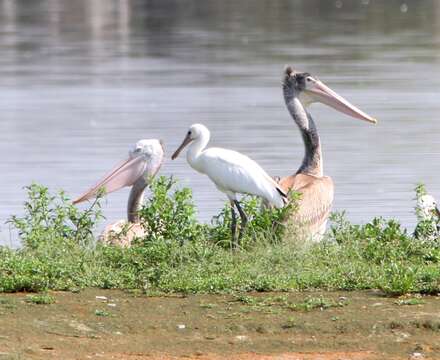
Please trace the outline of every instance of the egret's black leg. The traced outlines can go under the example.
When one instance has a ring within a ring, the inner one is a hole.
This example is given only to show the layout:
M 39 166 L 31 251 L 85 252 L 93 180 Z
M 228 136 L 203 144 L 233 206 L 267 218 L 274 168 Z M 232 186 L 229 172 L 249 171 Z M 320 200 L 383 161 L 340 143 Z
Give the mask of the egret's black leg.
M 243 236 L 244 230 L 248 221 L 247 215 L 246 214 L 241 207 L 238 201 L 236 200 L 234 200 L 235 205 L 237 208 L 239 212 L 241 219 L 241 224 L 238 239 L 238 244 Z
M 231 208 L 231 231 L 232 235 L 231 242 L 231 249 L 233 249 L 235 248 L 237 244 L 236 243 L 236 216 L 234 206 L 234 202 L 232 201 L 230 202 Z

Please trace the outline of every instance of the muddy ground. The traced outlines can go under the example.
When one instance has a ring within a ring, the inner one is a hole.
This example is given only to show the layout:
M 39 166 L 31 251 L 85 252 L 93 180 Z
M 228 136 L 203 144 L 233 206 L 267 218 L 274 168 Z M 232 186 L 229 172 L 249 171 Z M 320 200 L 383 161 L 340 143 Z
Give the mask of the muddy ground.
M 360 359 L 440 359 L 440 297 L 425 297 L 387 298 L 376 292 L 347 292 L 273 293 L 230 295 L 203 295 L 152 297 L 119 291 L 89 289 L 78 293 L 62 292 L 49 293 L 56 301 L 51 304 L 34 304 L 27 294 L 0 294 L 0 359 L 176 359 Z

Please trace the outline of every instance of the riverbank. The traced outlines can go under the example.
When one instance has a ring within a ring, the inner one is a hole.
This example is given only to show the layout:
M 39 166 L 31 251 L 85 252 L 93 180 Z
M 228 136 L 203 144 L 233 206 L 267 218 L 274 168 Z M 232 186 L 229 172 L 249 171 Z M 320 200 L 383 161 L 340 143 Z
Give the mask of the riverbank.
M 440 317 L 438 311 L 440 307 L 440 296 L 414 296 L 399 298 L 384 297 L 381 292 L 373 291 L 341 292 L 243 293 L 224 295 L 197 295 L 149 296 L 114 290 L 87 289 L 78 293 L 66 292 L 50 292 L 48 297 L 52 303 L 38 304 L 37 298 L 22 293 L 0 295 L 0 359 L 83 359 L 91 358 L 114 359 L 221 359 L 402 359 L 415 358 L 432 359 L 439 358 Z

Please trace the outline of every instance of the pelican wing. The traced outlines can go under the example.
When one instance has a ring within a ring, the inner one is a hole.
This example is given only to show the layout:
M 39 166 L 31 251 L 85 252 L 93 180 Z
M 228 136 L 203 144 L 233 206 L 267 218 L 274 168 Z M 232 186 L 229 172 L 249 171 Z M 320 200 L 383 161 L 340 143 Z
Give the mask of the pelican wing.
M 278 207 L 282 207 L 285 201 L 285 194 L 281 188 L 264 170 L 258 163 L 243 154 L 230 150 L 218 148 L 211 148 L 204 151 L 202 155 L 203 160 L 203 171 L 216 185 L 220 189 L 225 192 L 250 194 L 260 196 Z
M 316 233 L 327 220 L 331 210 L 334 196 L 334 187 L 332 179 L 329 177 L 319 177 L 303 174 L 298 174 L 293 176 L 289 176 L 281 179 L 279 184 L 287 192 L 293 190 L 301 193 L 301 197 L 298 210 L 293 216 L 294 221 L 300 225 L 309 228 L 312 233 Z

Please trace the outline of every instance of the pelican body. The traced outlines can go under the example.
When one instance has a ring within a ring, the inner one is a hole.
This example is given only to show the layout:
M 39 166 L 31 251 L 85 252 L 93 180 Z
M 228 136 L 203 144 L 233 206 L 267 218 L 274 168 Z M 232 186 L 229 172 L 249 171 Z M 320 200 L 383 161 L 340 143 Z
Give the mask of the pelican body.
M 311 115 L 306 109 L 312 102 L 320 102 L 352 117 L 372 123 L 377 123 L 375 119 L 360 110 L 308 73 L 295 71 L 290 67 L 286 67 L 283 82 L 283 94 L 288 111 L 299 128 L 304 143 L 305 153 L 302 163 L 296 173 L 280 179 L 279 184 L 285 192 L 296 191 L 301 194 L 298 210 L 293 215 L 293 220 L 307 235 L 311 235 L 312 239 L 319 240 L 325 231 L 327 222 L 332 206 L 334 195 L 334 184 L 331 178 L 323 175 L 323 166 L 321 144 L 316 125 Z
M 73 201 L 73 205 L 96 197 L 102 188 L 107 194 L 118 190 L 127 186 L 131 186 L 127 207 L 127 220 L 120 220 L 107 226 L 101 235 L 99 239 L 105 243 L 124 246 L 130 246 L 134 238 L 139 238 L 146 235 L 145 230 L 139 222 L 139 217 L 138 213 L 143 203 L 145 189 L 159 170 L 162 164 L 164 152 L 162 142 L 156 139 L 144 139 L 138 141 L 133 150 L 129 150 L 129 157 L 125 160 L 116 166 L 96 184 L 82 195 Z
M 415 229 L 413 234 L 415 238 L 419 239 L 423 239 L 433 241 L 440 238 L 440 211 L 434 198 L 434 197 L 428 194 L 425 194 L 417 198 L 416 213 L 418 222 Z
M 235 247 L 242 236 L 247 221 L 247 216 L 241 207 L 237 198 L 237 194 L 248 194 L 257 196 L 262 198 L 270 204 L 276 207 L 283 207 L 287 200 L 287 196 L 277 183 L 268 175 L 260 165 L 248 157 L 238 152 L 221 148 L 211 148 L 205 149 L 210 139 L 210 132 L 203 124 L 193 124 L 189 129 L 182 143 L 172 156 L 173 160 L 177 158 L 180 153 L 186 146 L 190 144 L 186 154 L 187 161 L 192 168 L 200 173 L 207 175 L 215 185 L 217 189 L 226 194 L 231 204 L 232 220 L 231 226 L 232 238 L 232 243 Z M 236 235 L 236 218 L 234 207 L 236 207 L 241 217 L 241 225 L 237 242 Z

